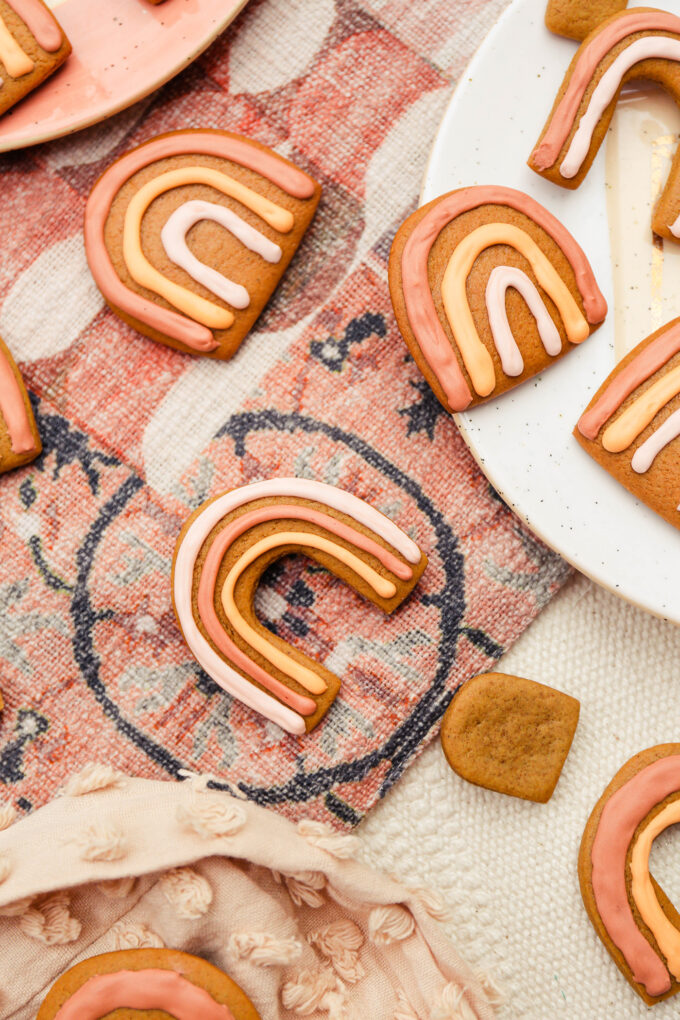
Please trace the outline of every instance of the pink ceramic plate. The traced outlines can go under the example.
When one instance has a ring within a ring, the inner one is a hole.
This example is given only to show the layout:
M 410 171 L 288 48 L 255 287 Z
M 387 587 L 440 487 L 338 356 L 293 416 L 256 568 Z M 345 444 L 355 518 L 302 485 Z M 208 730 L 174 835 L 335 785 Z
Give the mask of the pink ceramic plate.
M 126 108 L 158 88 L 199 56 L 245 6 L 248 0 L 169 0 L 157 6 L 142 0 L 48 0 L 73 45 L 73 52 L 66 64 L 39 89 L 0 120 L 0 151 L 6 151 L 57 138 L 96 123 Z

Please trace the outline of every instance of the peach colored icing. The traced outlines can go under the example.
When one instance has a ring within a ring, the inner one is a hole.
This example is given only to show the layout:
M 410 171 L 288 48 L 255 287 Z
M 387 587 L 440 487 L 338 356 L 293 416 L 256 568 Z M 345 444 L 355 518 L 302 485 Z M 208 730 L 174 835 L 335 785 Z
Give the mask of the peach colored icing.
M 177 972 L 150 968 L 136 971 L 121 971 L 92 977 L 71 995 L 56 1013 L 55 1020 L 97 1020 L 120 1008 L 143 1010 L 163 1010 L 178 1020 L 234 1020 L 232 1012 L 227 1005 L 218 1003 L 206 990 L 194 984 Z
M 627 408 L 605 431 L 602 438 L 602 445 L 608 452 L 620 452 L 626 449 L 650 423 L 658 412 L 674 397 L 680 393 L 680 364 L 672 370 L 664 374 Z
M 591 324 L 601 322 L 606 315 L 607 307 L 584 252 L 564 226 L 541 205 L 522 192 L 501 186 L 477 186 L 449 193 L 435 202 L 410 234 L 402 252 L 402 283 L 407 316 L 418 345 L 443 389 L 452 411 L 463 411 L 469 404 L 472 397 L 451 344 L 439 321 L 432 297 L 428 276 L 428 260 L 432 246 L 443 229 L 458 216 L 479 206 L 495 204 L 515 209 L 532 219 L 558 244 L 574 270 L 578 288 L 583 300 L 587 318 Z
M 670 972 L 680 981 L 680 932 L 669 920 L 661 907 L 653 886 L 649 870 L 649 858 L 652 844 L 659 834 L 670 826 L 680 822 L 680 800 L 672 802 L 650 821 L 639 834 L 633 848 L 630 865 L 632 881 L 631 892 L 641 917 L 650 930 L 666 960 Z
M 33 60 L 22 48 L 9 30 L 4 20 L 0 16 L 0 60 L 11 78 L 17 79 L 33 71 L 35 65 Z
M 37 0 L 6 0 L 6 2 L 25 23 L 41 48 L 48 52 L 55 52 L 59 50 L 62 44 L 62 33 L 55 19 L 48 8 Z
M 8 432 L 12 451 L 17 454 L 27 453 L 35 449 L 36 445 L 31 426 L 31 422 L 25 406 L 24 395 L 14 373 L 12 366 L 0 348 L 0 411 Z
M 666 420 L 636 451 L 631 461 L 631 467 L 637 473 L 645 473 L 652 465 L 655 459 L 663 449 L 680 436 L 680 408 L 669 416 Z
M 620 949 L 630 968 L 635 981 L 643 985 L 650 996 L 659 996 L 671 988 L 671 979 L 663 962 L 639 930 L 629 904 L 626 885 L 626 857 L 631 841 L 638 826 L 652 809 L 668 796 L 680 790 L 680 754 L 662 758 L 644 768 L 615 792 L 607 801 L 602 812 L 592 847 L 592 889 L 599 915 L 613 943 Z
M 571 130 L 584 95 L 599 65 L 614 46 L 633 33 L 645 31 L 659 31 L 680 32 L 680 19 L 668 13 L 656 10 L 637 11 L 631 10 L 604 25 L 595 36 L 580 47 L 577 59 L 566 89 L 554 113 L 542 138 L 533 151 L 531 157 L 532 164 L 539 170 L 546 170 L 554 164 Z
M 516 267 L 504 266 L 496 266 L 489 275 L 485 295 L 486 306 L 495 346 L 501 359 L 503 371 L 510 377 L 520 376 L 524 367 L 523 359 L 510 327 L 506 307 L 506 297 L 508 289 L 515 289 L 522 297 L 534 318 L 546 353 L 554 357 L 560 353 L 562 345 L 561 337 L 537 289 L 526 273 Z
M 675 321 L 654 340 L 650 343 L 615 376 L 592 407 L 581 416 L 577 426 L 582 435 L 586 438 L 594 440 L 605 423 L 639 385 L 648 379 L 680 351 L 680 319 Z
M 315 187 L 314 181 L 304 173 L 271 153 L 243 140 L 219 132 L 188 131 L 162 136 L 132 151 L 112 165 L 99 180 L 91 192 L 85 211 L 85 243 L 89 265 L 95 281 L 105 297 L 113 306 L 147 326 L 197 351 L 206 353 L 218 347 L 209 328 L 137 294 L 124 285 L 115 271 L 104 242 L 104 228 L 114 197 L 125 182 L 141 169 L 159 160 L 178 155 L 208 155 L 222 158 L 254 170 L 292 196 L 302 199 L 312 197 Z
M 484 249 L 494 245 L 507 244 L 519 251 L 530 263 L 540 285 L 553 300 L 564 322 L 568 338 L 573 343 L 579 343 L 589 335 L 589 327 L 568 288 L 538 245 L 524 230 L 512 224 L 497 222 L 479 226 L 460 241 L 449 259 L 441 284 L 443 304 L 451 329 L 476 392 L 483 397 L 493 392 L 496 383 L 493 362 L 476 329 L 467 297 L 466 282 L 475 260 Z

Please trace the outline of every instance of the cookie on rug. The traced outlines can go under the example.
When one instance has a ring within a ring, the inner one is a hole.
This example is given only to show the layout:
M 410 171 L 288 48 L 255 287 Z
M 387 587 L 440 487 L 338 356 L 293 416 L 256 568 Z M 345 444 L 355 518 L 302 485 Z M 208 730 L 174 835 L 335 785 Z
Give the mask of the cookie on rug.
M 680 527 L 680 340 L 680 317 L 667 324 L 644 340 L 620 362 L 594 396 L 573 432 L 582 447 L 606 470 L 630 492 L 676 527 Z
M 633 8 L 610 17 L 585 39 L 572 60 L 540 138 L 529 158 L 528 165 L 543 177 L 566 188 L 576 189 L 584 179 L 606 134 L 623 84 L 631 80 L 644 79 L 659 83 L 672 95 L 676 102 L 680 102 L 680 18 L 665 11 L 649 8 Z M 670 239 L 680 237 L 680 155 L 676 152 L 668 180 L 653 213 L 652 228 L 658 234 Z
M 71 46 L 53 14 L 42 0 L 0 0 L 0 115 L 8 110 L 36 88 L 65 62 L 71 52 Z
M 30 401 L 20 373 L 5 343 L 0 338 L 0 474 L 24 465 L 35 459 L 41 452 L 42 446 Z
M 628 0 L 549 0 L 546 10 L 545 21 L 547 28 L 556 34 L 579 41 L 583 40 L 604 21 L 608 18 L 626 8 Z
M 221 970 L 202 959 L 177 950 L 153 948 L 122 950 L 92 957 L 72 967 L 54 984 L 44 1000 L 37 1015 L 37 1020 L 96 1020 L 111 1013 L 121 1017 L 154 1017 L 169 1015 L 180 1020 L 259 1020 L 259 1015 L 241 988 Z
M 537 374 L 584 340 L 605 318 L 607 307 L 585 254 L 565 227 L 541 205 L 522 192 L 499 186 L 476 186 L 453 191 L 434 200 L 413 213 L 397 231 L 388 262 L 390 291 L 397 322 L 409 350 L 441 403 L 451 412 L 461 411 L 498 396 Z
M 296 166 L 259 143 L 225 131 L 202 129 L 171 132 L 157 137 L 121 157 L 96 182 L 87 203 L 85 215 L 85 246 L 92 275 L 108 304 L 127 324 L 153 339 L 181 351 L 224 359 L 232 357 L 260 314 L 293 257 L 313 217 L 321 195 L 321 186 Z
M 340 688 L 340 679 L 325 667 L 263 626 L 255 615 L 253 600 L 262 575 L 272 562 L 289 554 L 304 554 L 321 564 L 388 614 L 398 607 L 410 593 L 427 565 L 427 557 L 397 525 L 364 501 L 329 484 L 298 478 L 282 478 L 247 485 L 210 499 L 191 515 L 179 535 L 173 565 L 172 587 L 174 608 L 181 631 L 197 661 L 213 680 L 236 698 L 291 733 L 301 735 L 315 727 L 328 710 Z
M 680 992 L 680 915 L 650 874 L 649 861 L 653 841 L 670 826 L 680 823 L 680 743 L 656 745 L 637 754 L 622 767 L 607 787 L 588 820 L 580 848 L 578 869 L 583 902 L 597 933 L 626 979 L 646 1003 L 651 1005 Z
M 471 783 L 518 798 L 544 803 L 552 796 L 570 748 L 579 718 L 580 705 L 576 699 L 550 687 L 524 678 L 496 673 L 480 674 L 466 682 L 455 695 L 442 720 L 441 742 L 448 763 L 457 774 Z

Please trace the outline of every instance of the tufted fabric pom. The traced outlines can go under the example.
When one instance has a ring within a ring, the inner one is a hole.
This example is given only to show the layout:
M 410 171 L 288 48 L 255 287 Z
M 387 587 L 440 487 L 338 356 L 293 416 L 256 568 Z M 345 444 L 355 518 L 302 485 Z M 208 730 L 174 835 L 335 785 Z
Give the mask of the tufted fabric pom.
M 3 801 L 0 805 L 0 831 L 4 830 L 10 827 L 16 819 L 17 815 L 16 808 L 11 804 Z
M 294 1012 L 301 1016 L 308 1016 L 317 1011 L 328 1013 L 329 1020 L 349 1020 L 352 1016 L 342 984 L 329 969 L 319 971 L 303 970 L 291 981 L 285 983 L 282 989 L 282 1002 L 285 1008 Z
M 493 1006 L 499 1007 L 506 1002 L 507 996 L 505 992 L 495 984 L 486 972 L 475 968 L 474 971 L 475 976 Z
M 189 867 L 180 867 L 169 870 L 160 877 L 159 886 L 166 899 L 174 908 L 178 917 L 183 919 L 194 920 L 206 914 L 213 900 L 213 891 L 207 880 L 197 872 Z
M 104 881 L 96 884 L 96 888 L 105 896 L 111 900 L 121 900 L 127 898 L 133 892 L 137 879 L 133 876 Z
M 164 948 L 165 944 L 162 938 L 151 929 L 147 925 L 124 918 L 114 924 L 111 928 L 109 933 L 112 940 L 114 950 L 153 948 Z
M 390 905 L 373 908 L 369 916 L 369 937 L 374 944 L 384 946 L 396 941 L 401 941 L 411 936 L 415 928 L 414 918 L 406 909 L 398 905 Z
M 233 955 L 242 959 L 248 959 L 250 963 L 260 966 L 287 966 L 298 960 L 302 952 L 302 944 L 299 940 L 292 937 L 288 938 L 277 938 L 265 932 L 253 932 L 251 933 L 235 933 L 230 936 L 228 944 L 229 950 Z
M 0 883 L 4 882 L 9 876 L 12 870 L 12 865 L 10 859 L 7 855 L 0 855 Z
M 340 859 L 348 859 L 355 855 L 360 845 L 360 839 L 353 835 L 338 833 L 325 823 L 307 819 L 299 822 L 297 827 L 298 831 L 308 843 L 319 848 Z
M 340 919 L 308 935 L 308 941 L 320 951 L 329 961 L 340 978 L 349 984 L 355 984 L 365 976 L 365 970 L 359 959 L 359 950 L 364 942 L 364 936 L 359 927 L 349 919 Z
M 467 1000 L 464 989 L 450 982 L 443 989 L 431 1014 L 432 1020 L 479 1020 L 476 1011 L 472 1008 Z
M 34 898 L 29 896 L 0 907 L 0 917 L 18 917 L 24 914 L 29 908 Z
M 124 836 L 119 830 L 102 825 L 91 825 L 71 841 L 79 848 L 81 859 L 96 862 L 107 862 L 120 860 L 127 854 L 127 848 Z
M 19 918 L 19 926 L 23 934 L 48 946 L 64 945 L 76 941 L 80 936 L 82 927 L 80 922 L 69 914 L 70 899 L 68 892 L 62 890 L 37 899 Z
M 243 807 L 226 796 L 220 798 L 206 795 L 196 798 L 190 807 L 180 806 L 177 810 L 177 817 L 180 824 L 205 839 L 234 835 L 242 829 L 246 822 L 247 816 Z
M 80 771 L 69 779 L 63 790 L 64 795 L 74 797 L 114 787 L 121 788 L 125 785 L 127 778 L 124 774 L 107 764 L 89 763 Z
M 438 892 L 428 887 L 423 886 L 414 888 L 414 892 L 430 916 L 439 921 L 444 922 L 450 920 L 452 916 L 450 910 Z
M 314 908 L 320 907 L 325 903 L 325 899 L 321 891 L 326 885 L 326 879 L 324 873 L 309 871 L 284 875 L 272 870 L 273 877 L 279 884 L 284 883 L 294 904 L 298 907 L 304 905 Z
M 397 1007 L 394 1016 L 394 1020 L 419 1020 L 418 1016 L 413 1009 L 403 989 L 399 988 L 397 991 Z

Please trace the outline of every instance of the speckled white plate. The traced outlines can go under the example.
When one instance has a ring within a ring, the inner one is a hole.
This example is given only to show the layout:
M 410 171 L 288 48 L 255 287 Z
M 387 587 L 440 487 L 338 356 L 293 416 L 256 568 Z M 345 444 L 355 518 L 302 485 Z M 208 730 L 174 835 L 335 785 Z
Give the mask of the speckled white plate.
M 585 182 L 573 193 L 540 178 L 525 166 L 577 44 L 550 34 L 543 24 L 544 0 L 514 0 L 473 59 L 455 93 L 440 128 L 425 177 L 422 202 L 460 186 L 497 183 L 525 190 L 557 216 L 577 238 L 590 260 L 609 307 L 608 319 L 592 338 L 541 375 L 499 399 L 455 418 L 480 467 L 500 494 L 537 535 L 595 581 L 651 612 L 680 624 L 680 533 L 632 497 L 585 453 L 572 436 L 572 428 L 593 394 L 626 350 L 680 311 L 680 275 L 676 253 L 653 244 L 648 209 L 660 183 L 670 138 L 666 107 L 658 117 L 657 97 L 634 94 L 616 110 L 613 132 L 602 148 Z M 627 191 L 636 174 L 643 184 L 638 209 L 633 209 Z M 663 6 L 680 15 L 680 0 L 672 0 Z M 610 229 L 616 240 L 616 258 L 610 250 Z M 625 293 L 631 279 L 635 294 Z

